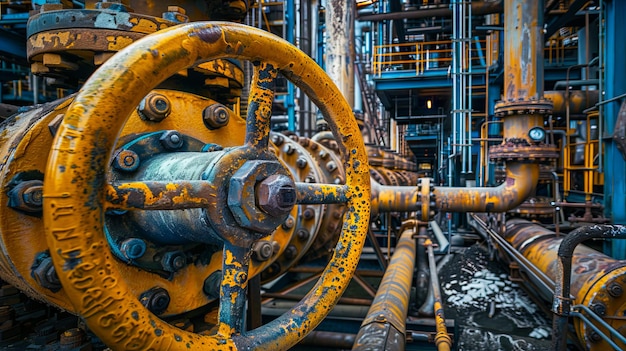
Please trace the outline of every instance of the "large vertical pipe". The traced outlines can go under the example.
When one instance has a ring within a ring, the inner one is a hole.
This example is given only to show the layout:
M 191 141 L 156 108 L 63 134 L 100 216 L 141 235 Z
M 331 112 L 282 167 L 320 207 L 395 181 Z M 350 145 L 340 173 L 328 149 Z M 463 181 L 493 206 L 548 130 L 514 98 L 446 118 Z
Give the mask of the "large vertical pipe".
M 342 93 L 350 106 L 354 108 L 354 63 L 355 59 L 354 38 L 354 24 L 356 10 L 354 1 L 334 0 L 328 0 L 326 6 L 326 14 L 325 18 L 326 24 L 325 69 L 327 73 Z
M 543 86 L 544 82 L 543 75 L 543 22 L 544 0 L 505 0 L 504 49 L 504 100 L 499 104 L 501 109 L 506 110 L 503 128 L 505 133 L 505 140 L 528 140 L 528 131 L 535 126 L 543 126 L 543 114 L 537 113 L 509 113 L 507 107 L 529 107 L 533 110 L 534 102 L 543 100 Z

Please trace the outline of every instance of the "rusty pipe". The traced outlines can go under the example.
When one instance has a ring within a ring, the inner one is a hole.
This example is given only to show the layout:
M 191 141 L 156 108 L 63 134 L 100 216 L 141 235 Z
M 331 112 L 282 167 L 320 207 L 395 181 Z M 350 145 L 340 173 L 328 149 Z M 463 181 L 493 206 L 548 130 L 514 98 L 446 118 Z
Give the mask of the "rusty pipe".
M 416 249 L 416 242 L 412 235 L 416 232 L 412 227 L 403 231 L 387 269 L 381 281 L 378 291 L 357 335 L 355 343 L 352 349 L 360 351 L 369 350 L 404 350 L 405 342 L 406 320 L 408 312 L 412 280 L 415 263 Z M 426 235 L 426 226 L 421 226 L 419 230 L 421 235 Z
M 447 328 L 445 324 L 445 319 L 437 271 L 432 243 L 431 239 L 426 239 L 424 244 L 427 250 L 430 270 L 431 282 L 431 288 L 434 298 L 434 302 L 433 307 L 434 311 L 436 332 L 435 342 L 438 351 L 451 351 L 452 341 L 447 331 Z
M 581 227 L 576 229 L 567 235 L 561 242 L 558 249 L 558 268 L 556 272 L 556 280 L 554 296 L 552 307 L 553 316 L 552 337 L 552 349 L 558 351 L 562 351 L 566 349 L 567 341 L 568 319 L 571 306 L 570 289 L 572 274 L 572 263 L 574 251 L 579 244 L 587 240 L 597 238 L 608 238 L 613 239 L 622 238 L 626 238 L 626 227 L 619 225 L 593 225 L 595 226 Z
M 565 298 L 571 298 L 570 303 L 588 306 L 607 321 L 613 328 L 623 333 L 626 329 L 626 320 L 621 319 L 626 306 L 626 261 L 614 259 L 595 250 L 585 245 L 578 245 L 571 256 L 570 269 L 565 266 L 565 271 L 571 271 L 571 283 L 564 282 L 570 289 L 566 292 L 555 292 L 555 296 L 563 300 L 558 303 L 566 304 Z M 553 282 L 557 283 L 564 277 L 559 277 L 563 269 L 559 253 L 559 249 L 564 239 L 563 235 L 559 236 L 554 232 L 543 227 L 525 220 L 517 219 L 507 221 L 504 237 L 513 247 Z M 574 326 L 579 339 L 589 350 L 602 350 L 609 346 L 599 338 L 595 338 L 592 331 L 577 319 Z M 570 309 L 566 306 L 558 307 L 559 314 Z M 595 233 L 600 231 L 601 226 L 595 226 L 596 229 L 590 232 Z M 579 235 L 575 231 L 567 235 L 575 234 L 574 238 Z M 585 229 L 576 229 L 582 231 Z
M 436 187 L 433 191 L 436 208 L 448 212 L 503 212 L 518 206 L 535 188 L 539 175 L 539 168 L 537 164 L 521 163 L 512 163 L 506 169 L 506 180 L 497 187 Z M 421 209 L 418 187 L 383 186 L 372 180 L 372 214 L 395 211 L 410 212 Z

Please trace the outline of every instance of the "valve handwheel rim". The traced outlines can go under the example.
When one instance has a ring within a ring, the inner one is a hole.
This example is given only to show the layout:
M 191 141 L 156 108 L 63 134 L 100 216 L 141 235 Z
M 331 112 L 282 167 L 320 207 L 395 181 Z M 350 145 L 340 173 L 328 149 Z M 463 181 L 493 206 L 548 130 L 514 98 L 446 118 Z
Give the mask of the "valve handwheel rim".
M 327 75 L 312 59 L 285 41 L 267 32 L 243 25 L 223 22 L 198 22 L 169 28 L 145 37 L 116 54 L 92 75 L 77 95 L 56 135 L 47 165 L 44 183 L 44 221 L 46 237 L 58 276 L 77 313 L 85 320 L 89 328 L 111 348 L 128 350 L 227 349 L 288 349 L 316 327 L 338 301 L 355 271 L 368 228 L 370 207 L 369 169 L 364 143 L 350 107 Z M 240 246 L 225 239 L 224 266 L 218 327 L 215 335 L 201 335 L 181 330 L 160 320 L 143 306 L 119 277 L 103 231 L 106 202 L 106 173 L 116 140 L 128 117 L 144 96 L 167 78 L 199 61 L 218 58 L 244 59 L 255 63 L 256 68 L 250 100 L 245 147 L 252 148 L 260 158 L 265 157 L 268 140 L 272 98 L 271 85 L 277 73 L 281 73 L 305 92 L 320 109 L 339 145 L 346 170 L 346 211 L 340 237 L 331 259 L 315 286 L 296 306 L 272 322 L 250 331 L 242 331 L 241 322 L 231 316 L 243 311 L 250 243 Z

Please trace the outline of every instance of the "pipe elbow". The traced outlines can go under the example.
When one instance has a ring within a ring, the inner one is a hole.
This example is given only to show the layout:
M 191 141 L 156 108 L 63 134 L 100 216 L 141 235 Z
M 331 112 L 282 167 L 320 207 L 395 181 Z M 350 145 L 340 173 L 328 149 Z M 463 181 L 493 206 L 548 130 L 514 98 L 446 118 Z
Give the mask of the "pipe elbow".
M 539 175 L 539 167 L 537 164 L 521 163 L 510 163 L 506 169 L 506 177 L 503 183 L 496 187 L 441 187 L 435 188 L 433 192 L 436 200 L 436 206 L 439 210 L 447 212 L 504 212 L 513 209 L 522 203 L 535 189 Z

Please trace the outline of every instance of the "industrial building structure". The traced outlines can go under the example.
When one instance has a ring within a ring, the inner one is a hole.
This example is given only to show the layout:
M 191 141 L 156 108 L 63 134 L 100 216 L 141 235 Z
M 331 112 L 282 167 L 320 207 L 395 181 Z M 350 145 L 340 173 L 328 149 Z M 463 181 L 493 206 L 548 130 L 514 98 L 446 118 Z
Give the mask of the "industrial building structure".
M 621 350 L 626 349 L 626 241 L 626 115 L 626 20 L 626 1 L 616 0 L 288 0 L 186 0 L 165 2 L 125 0 L 0 1 L 0 350 L 117 350 Z

